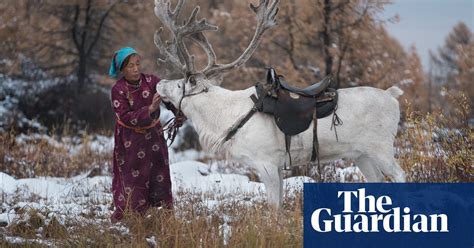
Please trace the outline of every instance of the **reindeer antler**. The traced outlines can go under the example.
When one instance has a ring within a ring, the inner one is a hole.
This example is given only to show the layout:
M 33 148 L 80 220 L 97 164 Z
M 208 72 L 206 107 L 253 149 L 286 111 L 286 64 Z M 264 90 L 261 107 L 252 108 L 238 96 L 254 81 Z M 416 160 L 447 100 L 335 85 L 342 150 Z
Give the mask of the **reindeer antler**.
M 256 29 L 252 40 L 248 46 L 242 54 L 234 61 L 228 64 L 209 64 L 202 72 L 208 77 L 213 77 L 219 74 L 222 74 L 234 69 L 244 64 L 250 58 L 257 48 L 265 31 L 272 27 L 276 25 L 275 19 L 279 9 L 278 7 L 280 0 L 274 0 L 270 5 L 270 0 L 260 0 L 259 6 L 255 6 L 252 4 L 250 4 L 250 8 L 256 13 L 257 23 Z M 209 43 L 208 45 L 211 49 L 213 54 L 212 48 Z M 215 61 L 215 58 L 211 61 Z
M 160 35 L 163 29 L 162 27 L 156 32 L 154 37 L 155 43 L 161 54 L 165 56 L 165 59 L 159 59 L 164 62 L 169 62 L 185 75 L 195 72 L 194 63 L 194 56 L 190 55 L 185 45 L 184 40 L 185 36 L 195 36 L 197 37 L 205 31 L 216 31 L 219 27 L 209 24 L 204 18 L 199 21 L 196 19 L 200 9 L 200 6 L 196 6 L 187 21 L 181 26 L 177 25 L 178 17 L 185 2 L 185 0 L 179 0 L 174 10 L 172 12 L 170 0 L 155 0 L 155 15 L 161 20 L 162 24 L 170 30 L 173 36 L 173 41 L 169 42 L 167 41 L 165 45 L 161 39 Z
M 183 74 L 196 73 L 194 65 L 194 56 L 189 55 L 183 40 L 186 37 L 197 43 L 206 53 L 208 57 L 208 64 L 200 73 L 204 74 L 208 78 L 217 76 L 243 65 L 252 55 L 258 46 L 265 31 L 276 25 L 275 19 L 279 9 L 278 7 L 280 0 L 260 0 L 258 7 L 250 3 L 250 8 L 255 12 L 257 20 L 257 24 L 255 32 L 251 42 L 242 54 L 234 61 L 228 64 L 216 64 L 216 55 L 212 46 L 205 35 L 203 31 L 216 31 L 218 27 L 210 24 L 204 19 L 197 21 L 197 15 L 199 11 L 199 6 L 195 7 L 187 22 L 182 26 L 176 26 L 178 17 L 185 0 L 179 0 L 175 9 L 171 12 L 171 5 L 169 0 L 155 0 L 155 14 L 161 21 L 173 34 L 173 42 L 167 42 L 167 47 L 161 40 L 160 35 L 162 28 L 155 34 L 155 44 L 159 49 L 161 54 L 165 56 L 165 60 L 171 63 L 180 70 Z

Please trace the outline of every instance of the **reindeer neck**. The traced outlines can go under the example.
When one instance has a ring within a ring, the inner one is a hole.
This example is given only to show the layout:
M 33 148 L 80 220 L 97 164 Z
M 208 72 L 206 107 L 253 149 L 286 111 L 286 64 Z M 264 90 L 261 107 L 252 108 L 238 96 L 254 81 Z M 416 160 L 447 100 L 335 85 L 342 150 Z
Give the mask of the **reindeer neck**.
M 205 149 L 211 150 L 215 142 L 219 142 L 223 137 L 225 132 L 231 127 L 238 118 L 249 111 L 252 106 L 252 103 L 249 97 L 251 93 L 251 89 L 236 91 L 229 90 L 216 86 L 212 86 L 207 93 L 198 95 L 185 99 L 183 103 L 183 111 L 187 117 L 191 119 L 200 139 L 201 145 L 203 145 Z

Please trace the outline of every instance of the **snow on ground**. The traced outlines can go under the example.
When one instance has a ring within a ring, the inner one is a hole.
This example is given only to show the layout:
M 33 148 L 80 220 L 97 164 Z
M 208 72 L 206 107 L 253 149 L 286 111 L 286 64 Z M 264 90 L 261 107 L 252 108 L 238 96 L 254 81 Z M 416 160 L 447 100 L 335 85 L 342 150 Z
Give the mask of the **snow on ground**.
M 247 176 L 231 174 L 223 174 L 210 170 L 209 165 L 200 162 L 190 161 L 185 161 L 183 162 L 179 162 L 171 165 L 171 171 L 174 188 L 182 189 L 184 191 L 189 191 L 197 193 L 211 193 L 223 195 L 238 193 L 261 193 L 264 189 L 262 183 L 251 182 Z
M 87 173 L 71 178 L 37 177 L 39 178 L 16 179 L 0 171 L 0 196 L 3 202 L 1 207 L 0 222 L 9 224 L 18 217 L 14 210 L 18 208 L 47 209 L 60 217 L 85 215 L 91 212 L 90 203 L 95 203 L 94 213 L 103 216 L 111 215 L 109 207 L 112 201 L 112 195 L 110 191 L 112 178 L 108 176 L 87 177 Z M 262 183 L 250 181 L 247 176 L 232 174 L 223 174 L 203 163 L 194 161 L 184 161 L 170 165 L 170 169 L 172 178 L 173 190 L 176 196 L 176 201 L 180 202 L 178 191 L 191 192 L 202 196 L 210 210 L 219 204 L 222 199 L 239 201 L 250 197 L 254 200 L 264 200 L 265 187 Z M 308 182 L 313 180 L 307 177 L 294 177 L 285 180 L 285 188 L 292 192 L 296 192 L 302 189 L 303 182 Z
M 71 215 L 74 216 L 82 214 L 87 214 L 89 210 L 85 207 L 92 203 L 96 203 L 96 209 L 100 209 L 102 215 L 107 214 L 107 204 L 113 199 L 110 193 L 111 177 L 103 176 L 88 178 L 86 174 L 70 178 L 62 178 L 44 177 L 21 179 L 17 180 L 7 174 L 0 172 L 0 194 L 3 200 L 2 213 L 0 216 L 0 222 L 12 223 L 17 216 L 14 209 L 21 208 L 44 210 L 48 210 L 61 216 Z
M 33 130 L 41 131 L 41 132 L 47 129 L 35 120 L 28 119 L 24 113 L 20 109 L 20 99 L 34 99 L 43 92 L 64 82 L 64 78 L 57 78 L 34 81 L 15 79 L 11 78 L 4 74 L 0 74 L 0 131 L 10 130 L 8 129 L 16 122 L 19 127 L 28 127 Z M 66 81 L 71 80 L 70 76 Z
M 15 139 L 16 143 L 25 147 L 32 146 L 32 148 L 35 148 L 35 144 L 30 145 L 29 143 L 40 140 L 46 142 L 51 146 L 59 149 L 63 148 L 69 151 L 69 155 L 75 155 L 79 152 L 84 148 L 88 148 L 92 151 L 98 153 L 107 153 L 112 154 L 114 143 L 114 139 L 115 138 L 101 135 L 91 135 L 85 144 L 83 139 L 77 136 L 72 137 L 66 136 L 58 140 L 48 135 L 44 134 L 35 134 L 19 134 Z
M 101 215 L 110 214 L 109 207 L 112 201 L 112 196 L 110 190 L 112 180 L 111 176 L 104 176 L 88 177 L 89 172 L 70 178 L 38 177 L 34 178 L 16 179 L 0 171 L 0 198 L 2 202 L 0 214 L 0 221 L 10 223 L 12 215 L 9 210 L 16 207 L 30 206 L 34 208 L 46 208 L 60 213 L 77 215 L 89 211 L 85 206 L 93 202 L 100 211 L 95 211 Z M 209 160 L 208 164 L 197 162 L 203 158 L 212 158 L 214 155 L 192 149 L 179 152 L 170 149 L 170 168 L 174 193 L 181 192 L 191 192 L 209 198 L 207 207 L 211 208 L 220 203 L 217 199 L 224 199 L 237 200 L 253 198 L 259 200 L 265 199 L 265 188 L 262 183 L 251 181 L 248 176 L 249 169 L 244 166 L 237 167 L 230 161 Z M 25 135 L 21 134 L 16 138 L 16 142 L 26 147 L 33 141 L 39 139 L 44 140 L 53 147 L 66 149 L 72 156 L 86 146 L 97 153 L 113 153 L 113 137 L 95 135 L 90 137 L 85 143 L 78 137 L 64 137 L 59 140 L 40 134 Z M 284 191 L 287 197 L 302 191 L 304 182 L 315 182 L 309 177 L 292 177 L 284 180 Z M 357 177 L 360 173 L 357 167 L 352 166 L 345 168 L 336 168 L 336 173 L 343 182 L 348 174 Z M 174 194 L 178 197 L 175 201 L 179 202 L 179 194 Z
M 86 173 L 70 178 L 37 177 L 37 178 L 16 179 L 0 171 L 0 198 L 4 204 L 29 205 L 40 208 L 45 207 L 54 208 L 59 212 L 73 212 L 77 214 L 81 212 L 81 206 L 90 202 L 101 203 L 104 207 L 112 202 L 112 197 L 110 190 L 112 180 L 110 176 L 98 176 L 89 178 Z M 248 168 L 234 168 L 232 162 L 213 160 L 207 164 L 196 161 L 205 157 L 209 158 L 214 155 L 192 149 L 180 152 L 170 149 L 170 167 L 174 192 L 191 192 L 205 196 L 215 195 L 215 199 L 231 197 L 236 200 L 251 196 L 264 199 L 265 188 L 262 183 L 250 181 L 248 174 Z M 100 153 L 113 153 L 113 137 L 109 137 L 97 135 L 91 137 L 88 142 L 84 144 L 79 137 L 64 137 L 59 141 L 48 136 L 39 134 L 25 135 L 21 134 L 16 139 L 16 143 L 28 146 L 30 141 L 41 139 L 46 141 L 52 146 L 58 148 L 65 148 L 72 156 L 86 146 L 93 151 Z M 294 194 L 302 191 L 303 182 L 315 182 L 310 177 L 293 177 L 284 180 L 285 193 Z M 357 167 L 352 166 L 344 169 L 337 168 L 336 172 L 342 180 L 348 175 L 358 173 Z M 5 207 L 4 205 L 0 221 L 5 218 Z
M 111 175 L 88 177 L 91 173 L 87 172 L 70 178 L 48 177 L 41 177 L 18 179 L 0 171 L 0 227 L 25 222 L 30 218 L 28 212 L 32 210 L 41 215 L 46 224 L 54 218 L 62 225 L 69 223 L 78 223 L 82 225 L 108 223 L 112 210 L 112 200 L 111 187 L 112 179 Z M 170 169 L 176 205 L 179 214 L 179 209 L 187 207 L 190 194 L 181 193 L 191 193 L 192 197 L 197 196 L 200 200 L 198 208 L 210 213 L 222 206 L 231 206 L 235 203 L 251 206 L 257 202 L 265 201 L 265 186 L 259 182 L 251 181 L 249 177 L 251 174 L 249 169 L 232 161 L 218 160 L 215 155 L 200 151 L 190 150 L 176 152 L 171 147 L 169 151 L 171 164 Z M 36 134 L 26 135 L 20 134 L 14 141 L 25 149 L 35 149 L 35 143 L 39 140 L 46 142 L 53 147 L 67 151 L 71 156 L 80 153 L 82 149 L 86 148 L 99 154 L 112 154 L 114 141 L 113 137 L 95 135 L 87 136 L 87 141 L 79 137 L 64 137 L 56 139 L 46 135 Z M 284 180 L 284 187 L 285 197 L 292 197 L 303 191 L 303 183 L 315 181 L 309 177 L 291 177 Z M 23 238 L 4 236 L 8 242 L 21 244 L 32 243 L 49 245 L 41 240 L 28 240 Z M 358 174 L 358 169 L 352 166 L 347 168 L 336 168 L 336 172 L 342 180 L 348 175 Z M 232 216 L 223 216 L 226 222 L 218 228 L 228 238 L 231 234 L 231 226 L 227 222 L 232 220 Z M 154 237 L 148 237 L 147 242 L 151 244 L 155 242 Z M 179 135 L 173 148 L 179 143 Z M 124 228 L 115 225 L 110 228 Z M 117 230 L 122 233 L 129 230 Z M 208 161 L 206 164 L 198 161 Z

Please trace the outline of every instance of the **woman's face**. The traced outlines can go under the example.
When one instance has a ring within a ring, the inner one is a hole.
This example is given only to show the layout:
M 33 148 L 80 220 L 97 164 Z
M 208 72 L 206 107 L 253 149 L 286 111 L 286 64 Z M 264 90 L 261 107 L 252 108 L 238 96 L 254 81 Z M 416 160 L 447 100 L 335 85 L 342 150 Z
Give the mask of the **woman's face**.
M 138 81 L 140 78 L 141 73 L 140 64 L 140 57 L 137 55 L 131 55 L 127 64 L 123 67 L 122 72 L 126 80 L 131 81 Z

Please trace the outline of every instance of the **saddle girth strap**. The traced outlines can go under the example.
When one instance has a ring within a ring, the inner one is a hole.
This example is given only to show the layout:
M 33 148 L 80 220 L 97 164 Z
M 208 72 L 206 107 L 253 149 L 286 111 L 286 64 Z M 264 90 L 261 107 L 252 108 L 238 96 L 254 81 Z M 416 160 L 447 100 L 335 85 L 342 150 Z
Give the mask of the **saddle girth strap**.
M 258 106 L 263 104 L 263 97 L 262 97 L 258 99 L 257 98 L 253 93 L 250 97 L 253 102 L 254 102 L 254 106 L 252 108 L 242 119 L 237 121 L 230 129 L 224 139 L 223 142 L 225 142 L 231 139 L 237 132 L 240 128 L 244 126 L 244 125 L 258 110 Z M 267 91 L 265 91 L 266 95 Z
M 317 159 L 318 164 L 318 168 L 320 164 L 319 153 L 319 144 L 317 134 L 317 108 L 314 108 L 313 119 L 313 147 L 312 151 L 311 162 L 313 162 Z
M 289 159 L 289 163 L 291 169 L 292 166 L 292 160 L 290 152 L 291 142 L 291 136 L 289 135 L 285 135 L 285 143 L 286 151 L 288 155 Z M 288 170 L 286 166 L 286 162 L 285 164 L 284 169 L 287 170 Z

